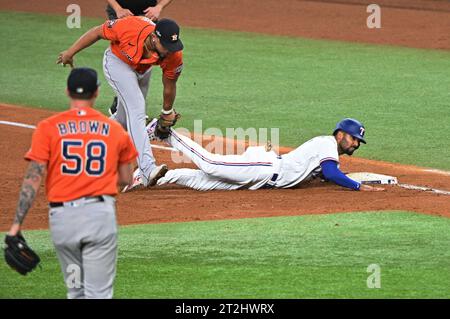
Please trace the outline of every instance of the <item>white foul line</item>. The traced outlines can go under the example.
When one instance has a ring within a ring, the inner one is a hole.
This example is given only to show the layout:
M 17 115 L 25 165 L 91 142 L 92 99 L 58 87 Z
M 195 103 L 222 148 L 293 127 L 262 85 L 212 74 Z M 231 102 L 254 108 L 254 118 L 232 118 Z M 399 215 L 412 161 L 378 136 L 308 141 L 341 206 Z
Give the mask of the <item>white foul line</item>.
M 0 124 L 8 125 L 13 126 L 27 128 L 31 129 L 35 129 L 36 127 L 37 126 L 25 124 L 16 122 L 4 121 L 0 120 Z M 169 147 L 162 146 L 156 145 L 151 145 L 152 148 L 165 150 L 172 151 L 177 151 L 176 149 Z
M 449 176 L 450 176 L 450 172 L 441 170 L 433 169 L 423 169 L 423 171 L 433 173 Z
M 398 186 L 399 186 L 406 189 L 418 190 L 432 192 L 438 194 L 446 195 L 450 195 L 450 191 L 435 189 L 427 187 L 420 186 L 407 184 L 398 184 Z
M 1 124 L 7 125 L 20 127 L 34 129 L 37 127 L 33 125 L 29 125 L 21 123 L 6 121 L 0 121 L 0 125 Z

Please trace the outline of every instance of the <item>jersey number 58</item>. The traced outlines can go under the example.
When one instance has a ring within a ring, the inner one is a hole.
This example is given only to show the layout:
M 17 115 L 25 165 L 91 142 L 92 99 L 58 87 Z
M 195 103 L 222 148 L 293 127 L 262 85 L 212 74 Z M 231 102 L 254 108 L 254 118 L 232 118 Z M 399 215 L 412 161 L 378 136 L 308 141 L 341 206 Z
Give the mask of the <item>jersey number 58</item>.
M 72 140 L 64 139 L 61 144 L 62 148 L 61 153 L 64 161 L 61 165 L 61 173 L 65 175 L 78 175 L 84 171 L 88 176 L 100 176 L 104 173 L 105 167 L 105 160 L 107 148 L 105 143 L 100 140 L 94 140 L 87 142 L 85 146 L 83 140 Z

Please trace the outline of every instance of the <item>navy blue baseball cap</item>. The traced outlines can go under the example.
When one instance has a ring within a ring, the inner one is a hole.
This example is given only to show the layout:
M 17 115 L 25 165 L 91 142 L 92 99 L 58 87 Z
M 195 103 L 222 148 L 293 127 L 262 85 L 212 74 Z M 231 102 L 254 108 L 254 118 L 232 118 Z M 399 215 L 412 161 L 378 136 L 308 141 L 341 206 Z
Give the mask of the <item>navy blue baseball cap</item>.
M 339 130 L 345 132 L 358 139 L 365 144 L 366 144 L 364 137 L 365 132 L 365 128 L 363 124 L 357 120 L 355 119 L 350 118 L 346 118 L 337 123 L 335 130 L 334 129 L 333 135 L 335 135 Z
M 160 19 L 156 24 L 155 33 L 160 40 L 161 44 L 170 52 L 174 52 L 183 50 L 183 44 L 180 38 L 180 29 L 176 22 L 170 19 Z
M 88 97 L 93 95 L 100 85 L 100 83 L 98 80 L 97 72 L 93 69 L 85 67 L 78 68 L 74 68 L 69 75 L 67 81 L 67 87 L 69 91 L 72 95 L 83 97 Z

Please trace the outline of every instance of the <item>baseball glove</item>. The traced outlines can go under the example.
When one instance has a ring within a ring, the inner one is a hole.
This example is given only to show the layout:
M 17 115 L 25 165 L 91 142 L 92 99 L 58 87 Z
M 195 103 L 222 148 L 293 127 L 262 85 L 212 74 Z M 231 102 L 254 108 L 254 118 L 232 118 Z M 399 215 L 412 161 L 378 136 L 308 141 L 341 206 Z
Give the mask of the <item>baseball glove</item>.
M 6 235 L 5 240 L 6 245 L 4 249 L 4 253 L 6 262 L 11 268 L 15 270 L 22 275 L 26 275 L 27 273 L 32 271 L 38 265 L 40 261 L 40 257 L 29 247 L 25 240 L 23 236 L 20 233 L 14 236 Z
M 164 139 L 168 138 L 170 130 L 171 127 L 175 125 L 177 121 L 181 116 L 181 115 L 174 110 L 171 114 L 166 115 L 161 113 L 158 119 L 157 125 L 156 127 L 155 134 L 158 138 L 163 139 Z

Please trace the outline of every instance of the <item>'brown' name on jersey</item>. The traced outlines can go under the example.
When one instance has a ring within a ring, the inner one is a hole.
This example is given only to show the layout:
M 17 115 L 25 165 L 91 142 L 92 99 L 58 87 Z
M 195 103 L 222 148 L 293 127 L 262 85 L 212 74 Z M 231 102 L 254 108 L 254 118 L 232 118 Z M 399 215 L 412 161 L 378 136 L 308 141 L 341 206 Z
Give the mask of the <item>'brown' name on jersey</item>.
M 81 120 L 79 121 L 70 121 L 57 123 L 58 132 L 60 136 L 63 136 L 75 134 L 96 134 L 104 136 L 109 136 L 110 128 L 110 124 L 99 121 L 93 120 L 91 121 Z

